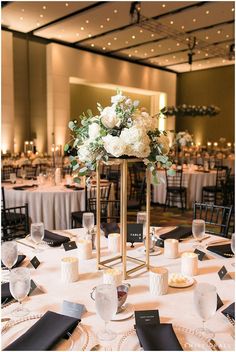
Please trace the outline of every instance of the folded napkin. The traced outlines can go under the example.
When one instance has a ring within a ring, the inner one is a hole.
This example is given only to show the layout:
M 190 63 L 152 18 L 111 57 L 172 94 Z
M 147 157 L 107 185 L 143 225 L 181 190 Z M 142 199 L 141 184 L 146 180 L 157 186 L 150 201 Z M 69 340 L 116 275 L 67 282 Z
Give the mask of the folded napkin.
M 222 244 L 224 245 L 220 245 L 208 246 L 206 249 L 217 254 L 226 258 L 231 258 L 234 254 L 231 249 L 231 245 L 229 244 Z
M 32 185 L 28 185 L 14 186 L 13 189 L 16 190 L 26 190 L 31 188 L 38 187 L 38 185 L 34 184 Z
M 107 236 L 111 233 L 120 233 L 120 228 L 116 222 L 112 222 L 110 223 L 102 223 L 101 226 L 101 230 L 105 231 L 104 232 L 105 237 L 109 237 Z
M 70 241 L 70 238 L 68 237 L 56 234 L 47 230 L 45 230 L 44 233 L 44 238 L 43 240 L 48 243 L 49 246 L 54 247 L 59 246 L 64 243 L 66 243 Z
M 13 298 L 10 292 L 9 283 L 10 282 L 6 282 L 6 283 L 1 284 L 1 304 L 5 304 L 13 300 Z
M 192 236 L 192 228 L 190 227 L 184 227 L 180 226 L 175 229 L 161 235 L 159 237 L 164 240 L 167 239 L 175 239 L 179 240 L 190 236 L 191 234 Z
M 84 187 L 79 187 L 78 185 L 78 187 L 74 185 L 65 185 L 66 188 L 74 190 L 84 190 Z
M 59 314 L 54 312 L 48 311 L 28 330 L 22 335 L 17 339 L 5 348 L 4 350 L 21 351 L 44 351 L 52 349 L 55 344 L 62 338 L 65 338 L 68 333 L 72 333 L 78 324 L 80 320 L 78 319 Z
M 220 313 L 224 314 L 225 316 L 229 315 L 230 317 L 231 318 L 235 320 L 235 302 L 234 302 L 231 304 L 225 309 Z
M 18 255 L 18 258 L 16 264 L 12 267 L 14 268 L 20 265 L 21 263 L 26 257 L 25 255 Z M 5 266 L 1 261 L 1 267 L 5 267 Z
M 152 325 L 136 325 L 136 331 L 140 344 L 145 351 L 181 351 L 183 350 L 177 338 L 173 329 L 172 324 L 156 324 Z

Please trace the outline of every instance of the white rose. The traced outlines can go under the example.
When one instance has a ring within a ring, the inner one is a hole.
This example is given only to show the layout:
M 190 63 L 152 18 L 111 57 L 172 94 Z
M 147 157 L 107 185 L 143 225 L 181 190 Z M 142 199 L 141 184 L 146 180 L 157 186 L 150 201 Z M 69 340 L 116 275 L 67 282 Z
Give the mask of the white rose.
M 126 143 L 127 147 L 126 151 L 127 155 L 134 156 L 142 158 L 147 157 L 150 153 L 150 145 L 149 147 L 150 142 L 149 138 L 146 133 L 146 130 L 137 126 L 133 126 L 130 128 L 125 128 L 121 133 L 120 138 Z
M 127 98 L 121 94 L 117 94 L 117 95 L 111 97 L 111 102 L 116 104 L 122 102 Z
M 110 135 L 108 135 L 102 138 L 104 142 L 104 147 L 107 152 L 115 157 L 119 157 L 125 154 L 126 152 L 126 145 L 124 141 L 119 137 Z
M 100 127 L 97 123 L 93 123 L 89 125 L 88 129 L 89 139 L 93 140 L 100 136 Z
M 92 161 L 94 156 L 89 149 L 88 144 L 84 144 L 80 147 L 79 148 L 78 153 L 78 157 L 81 162 L 85 162 Z
M 120 122 L 120 118 L 116 116 L 116 112 L 114 107 L 105 107 L 101 113 L 101 120 L 103 124 L 106 128 L 114 128 L 115 126 L 119 126 L 121 121 Z

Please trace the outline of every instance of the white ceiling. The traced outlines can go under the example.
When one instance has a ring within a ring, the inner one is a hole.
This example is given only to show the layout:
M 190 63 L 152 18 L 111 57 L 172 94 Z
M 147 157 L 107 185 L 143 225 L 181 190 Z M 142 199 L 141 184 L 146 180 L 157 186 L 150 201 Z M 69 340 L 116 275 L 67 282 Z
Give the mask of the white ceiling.
M 14 1 L 12 2 L 2 2 L 2 28 L 9 30 L 26 33 L 31 37 L 40 37 L 51 41 L 58 42 L 102 54 L 156 67 L 160 67 L 178 72 L 186 72 L 190 70 L 188 62 L 188 38 L 196 37 L 197 44 L 193 50 L 193 62 L 191 69 L 196 70 L 234 64 L 234 60 L 229 60 L 229 53 L 230 47 L 234 42 L 234 1 L 228 1 L 146 1 L 141 1 L 141 22 L 132 24 L 130 13 L 131 2 L 123 1 L 101 1 L 97 2 L 85 1 Z

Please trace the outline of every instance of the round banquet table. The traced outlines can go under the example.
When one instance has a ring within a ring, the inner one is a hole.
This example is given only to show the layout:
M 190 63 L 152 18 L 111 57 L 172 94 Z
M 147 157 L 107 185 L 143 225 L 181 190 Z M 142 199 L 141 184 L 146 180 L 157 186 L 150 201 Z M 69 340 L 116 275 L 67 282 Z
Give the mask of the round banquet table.
M 191 208 L 194 201 L 201 202 L 202 192 L 202 186 L 211 186 L 215 185 L 216 181 L 216 172 L 215 170 L 207 172 L 189 169 L 184 169 L 183 174 L 182 182 L 182 186 L 187 187 L 187 208 Z M 166 196 L 166 189 L 165 170 L 159 170 L 158 175 L 160 183 L 157 185 L 153 185 L 152 200 L 154 203 L 165 204 Z
M 206 324 L 207 327 L 215 332 L 215 340 L 221 350 L 229 351 L 234 350 L 233 328 L 221 311 L 234 301 L 234 279 L 220 280 L 217 273 L 220 269 L 224 265 L 232 277 L 234 277 L 234 268 L 232 264 L 235 258 L 224 258 L 207 251 L 208 259 L 198 262 L 198 275 L 194 277 L 194 284 L 187 288 L 177 288 L 169 287 L 166 295 L 160 296 L 152 296 L 149 291 L 149 274 L 145 270 L 137 272 L 127 280 L 131 285 L 127 300 L 127 309 L 136 310 L 143 310 L 158 309 L 161 323 L 171 323 L 185 328 L 194 329 L 201 327 L 201 320 L 194 308 L 193 299 L 193 291 L 196 283 L 203 282 L 211 283 L 216 286 L 217 292 L 224 304 Z M 66 253 L 63 248 L 47 248 L 37 255 L 41 263 L 37 269 L 31 269 L 31 277 L 44 292 L 27 297 L 24 304 L 32 314 L 44 313 L 49 310 L 60 313 L 63 300 L 84 304 L 87 311 L 82 317 L 82 325 L 89 334 L 85 347 L 79 337 L 74 343 L 73 350 L 81 350 L 81 343 L 87 351 L 98 342 L 96 334 L 102 327 L 103 321 L 96 315 L 95 302 L 90 298 L 90 293 L 95 286 L 102 283 L 102 271 L 96 271 L 96 254 L 93 250 L 93 258 L 89 260 L 79 260 L 79 281 L 68 284 L 62 284 L 60 277 L 60 262 L 63 257 L 70 256 L 78 257 L 78 248 Z M 122 350 L 133 350 L 133 346 L 137 345 L 137 337 L 129 335 L 129 331 L 134 327 L 134 316 L 130 317 L 121 321 L 111 321 L 108 326 L 117 333 L 117 338 L 108 344 L 116 351 L 123 340 Z M 151 265 L 168 267 L 169 273 L 180 272 L 181 268 L 181 261 L 180 256 L 176 259 L 168 259 L 163 256 L 163 248 L 160 255 L 150 256 Z M 35 255 L 31 248 L 18 243 L 19 250 L 27 256 L 22 265 L 28 265 L 28 261 Z M 128 254 L 143 259 L 145 254 L 139 249 L 142 244 L 136 244 L 133 250 L 127 243 Z M 16 326 L 12 326 L 2 337 L 3 348 L 7 345 L 14 334 Z M 78 238 L 84 235 L 84 228 L 64 231 L 56 231 L 56 233 L 64 235 L 73 234 Z M 179 243 L 179 253 L 192 249 L 193 238 Z M 195 346 L 183 345 L 184 350 L 209 350 L 200 339 Z M 102 256 L 110 255 L 107 249 L 107 238 L 101 237 Z M 2 317 L 7 316 L 15 304 L 2 309 Z M 216 239 L 220 237 L 211 236 L 204 244 Z M 19 241 L 27 243 L 27 239 Z M 33 320 L 28 324 L 36 322 Z M 131 344 L 130 338 L 134 340 Z
M 11 207 L 23 205 L 28 202 L 29 216 L 32 222 L 43 222 L 46 229 L 66 229 L 70 227 L 70 216 L 71 212 L 85 209 L 85 194 L 84 190 L 76 190 L 76 191 L 66 188 L 63 184 L 54 186 L 47 183 L 34 188 L 29 188 L 26 190 L 14 190 L 13 186 L 22 186 L 19 184 L 11 185 L 3 182 L 5 193 L 6 207 Z M 31 185 L 37 183 L 37 181 L 20 181 L 25 185 Z

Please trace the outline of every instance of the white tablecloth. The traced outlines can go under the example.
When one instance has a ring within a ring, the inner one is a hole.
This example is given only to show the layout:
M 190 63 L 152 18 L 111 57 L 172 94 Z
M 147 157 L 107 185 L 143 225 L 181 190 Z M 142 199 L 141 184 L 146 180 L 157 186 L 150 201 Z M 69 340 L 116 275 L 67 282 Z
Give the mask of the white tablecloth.
M 196 171 L 192 171 L 188 169 L 183 171 L 182 186 L 187 187 L 187 208 L 191 208 L 194 201 L 201 202 L 202 190 L 202 186 L 210 186 L 215 185 L 216 181 L 216 171 L 211 171 L 207 173 Z M 158 173 L 160 181 L 162 180 L 165 182 L 161 182 L 157 185 L 153 185 L 152 201 L 155 203 L 165 204 L 166 196 L 165 170 L 159 170 Z
M 60 248 L 50 248 L 36 255 L 41 262 L 39 268 L 31 270 L 32 279 L 45 290 L 44 294 L 31 296 L 25 300 L 25 306 L 30 310 L 32 314 L 43 313 L 49 310 L 57 312 L 61 312 L 62 301 L 65 300 L 84 304 L 87 308 L 87 312 L 82 318 L 82 322 L 88 331 L 90 338 L 89 338 L 88 351 L 98 340 L 94 337 L 96 332 L 101 329 L 103 323 L 100 318 L 96 315 L 95 304 L 89 294 L 94 287 L 102 282 L 102 272 L 96 270 L 96 252 L 93 253 L 93 259 L 81 261 L 79 261 L 79 281 L 69 284 L 63 284 L 60 279 L 60 262 L 62 257 L 69 256 L 78 256 L 77 249 L 67 252 Z M 149 292 L 149 274 L 145 271 L 137 272 L 132 277 L 127 280 L 131 285 L 130 291 L 127 300 L 127 304 L 132 305 L 134 310 L 159 309 L 161 323 L 171 323 L 192 329 L 200 327 L 202 323 L 200 318 L 194 309 L 193 298 L 193 292 L 195 285 L 184 289 L 173 288 L 169 287 L 166 295 L 153 297 Z M 199 262 L 199 273 L 194 278 L 196 282 L 207 282 L 215 285 L 218 293 L 224 304 L 207 323 L 206 326 L 211 329 L 216 333 L 215 340 L 220 346 L 221 350 L 234 350 L 234 341 L 231 335 L 233 328 L 221 312 L 224 308 L 234 301 L 234 279 L 220 280 L 217 273 L 223 264 L 230 273 L 234 276 L 232 264 L 233 258 L 224 258 L 210 253 L 209 259 Z M 110 328 L 117 332 L 118 335 L 115 341 L 111 341 L 112 350 L 117 350 L 118 343 L 124 334 L 132 328 L 134 324 L 134 318 L 132 318 L 122 321 L 109 323 Z M 167 259 L 161 254 L 159 255 L 150 257 L 151 265 L 168 267 L 169 273 L 176 272 L 180 272 L 181 259 Z M 35 255 L 29 247 L 18 244 L 21 251 L 27 255 L 27 259 L 31 259 Z M 180 253 L 192 249 L 192 240 L 180 243 Z M 144 256 L 136 243 L 135 247 L 132 251 L 132 256 L 144 258 Z M 16 327 L 12 327 L 8 332 L 2 336 L 2 343 L 6 342 L 14 331 Z M 104 237 L 102 240 L 102 251 L 103 255 L 107 254 L 107 241 Z M 79 235 L 85 232 L 82 228 L 69 231 Z M 5 308 L 2 316 L 6 316 L 9 309 L 13 310 L 13 304 L 7 308 Z M 203 350 L 200 348 L 195 348 L 195 350 Z M 24 265 L 29 264 L 26 260 Z M 128 246 L 130 252 L 130 246 Z
M 65 229 L 70 227 L 70 216 L 71 212 L 85 209 L 85 194 L 84 190 L 75 191 L 68 189 L 63 185 L 53 186 L 48 184 L 42 185 L 36 188 L 30 188 L 27 190 L 16 190 L 12 189 L 12 185 L 7 184 L 3 184 L 5 189 L 6 207 L 11 207 L 23 205 L 28 202 L 29 212 L 29 216 L 32 222 L 43 222 L 46 229 Z M 24 184 L 30 184 L 29 180 L 28 182 L 24 182 Z M 20 187 L 20 184 L 16 185 Z

